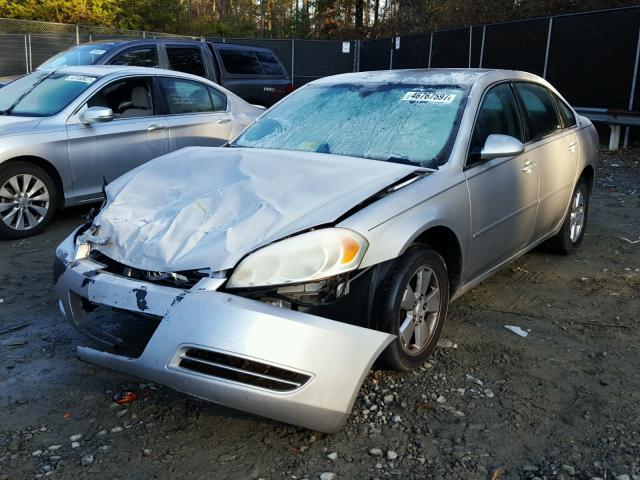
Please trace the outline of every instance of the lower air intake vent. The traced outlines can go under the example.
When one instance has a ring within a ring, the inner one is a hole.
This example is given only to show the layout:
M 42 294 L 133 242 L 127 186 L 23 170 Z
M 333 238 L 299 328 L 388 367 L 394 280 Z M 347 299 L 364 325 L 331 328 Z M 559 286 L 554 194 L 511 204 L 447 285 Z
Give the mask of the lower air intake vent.
M 179 367 L 186 369 L 219 378 L 276 391 L 283 392 L 295 390 L 303 385 L 309 380 L 310 376 L 289 370 L 223 353 L 194 348 L 189 348 L 181 356 Z

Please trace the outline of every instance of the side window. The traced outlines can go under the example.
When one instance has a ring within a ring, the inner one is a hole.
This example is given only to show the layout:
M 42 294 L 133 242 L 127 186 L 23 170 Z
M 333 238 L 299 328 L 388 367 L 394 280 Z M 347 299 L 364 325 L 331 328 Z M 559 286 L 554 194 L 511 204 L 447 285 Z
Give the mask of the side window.
M 570 107 L 561 99 L 557 95 L 553 94 L 554 99 L 555 99 L 562 122 L 564 127 L 567 128 L 575 126 L 577 122 L 574 114 Z
M 276 58 L 271 52 L 263 51 L 256 51 L 254 52 L 263 70 L 265 75 L 286 75 L 286 73 Z
M 211 112 L 216 110 L 209 92 L 209 87 L 198 82 L 174 78 L 160 78 L 160 84 L 164 94 L 169 114 L 181 114 Z
M 212 87 L 209 87 L 209 90 L 215 111 L 226 111 L 227 107 L 227 99 L 226 95 L 216 89 Z
M 505 83 L 491 88 L 485 95 L 480 106 L 472 135 L 470 153 L 473 156 L 479 155 L 483 147 L 488 136 L 492 134 L 499 134 L 511 136 L 523 141 L 522 129 L 515 99 L 513 92 L 509 84 Z
M 108 63 L 112 65 L 125 65 L 147 67 L 159 67 L 157 49 L 154 45 L 149 47 L 136 47 L 128 49 L 114 56 Z
M 98 106 L 107 107 L 113 110 L 115 118 L 126 118 L 150 116 L 154 114 L 150 82 L 148 78 L 129 78 L 121 80 L 117 80 L 104 87 L 88 100 L 87 107 Z
M 525 115 L 529 129 L 530 138 L 533 140 L 540 138 L 561 128 L 561 123 L 556 111 L 553 100 L 547 90 L 543 87 L 535 84 L 525 83 L 517 83 L 516 88 L 522 100 L 525 111 Z
M 167 55 L 170 69 L 203 77 L 206 77 L 206 71 L 202 55 L 202 51 L 199 47 L 187 46 L 172 46 L 168 45 L 166 48 Z
M 220 48 L 219 53 L 225 68 L 230 74 L 243 74 L 262 75 L 264 72 L 258 60 L 253 51 L 240 49 L 226 48 Z

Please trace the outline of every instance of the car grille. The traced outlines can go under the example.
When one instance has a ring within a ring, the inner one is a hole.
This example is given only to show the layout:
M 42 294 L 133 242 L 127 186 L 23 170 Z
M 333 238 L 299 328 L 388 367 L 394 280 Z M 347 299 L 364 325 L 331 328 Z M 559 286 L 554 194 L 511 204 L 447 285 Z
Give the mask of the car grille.
M 224 353 L 195 348 L 190 348 L 180 355 L 179 367 L 210 376 L 279 392 L 293 391 L 308 382 L 311 376 L 278 367 Z
M 97 250 L 93 250 L 90 254 L 91 259 L 106 266 L 103 270 L 104 271 L 118 275 L 166 286 L 188 289 L 192 287 L 203 278 L 207 277 L 207 273 L 194 270 L 178 272 L 157 272 L 138 269 L 120 263 L 108 257 Z

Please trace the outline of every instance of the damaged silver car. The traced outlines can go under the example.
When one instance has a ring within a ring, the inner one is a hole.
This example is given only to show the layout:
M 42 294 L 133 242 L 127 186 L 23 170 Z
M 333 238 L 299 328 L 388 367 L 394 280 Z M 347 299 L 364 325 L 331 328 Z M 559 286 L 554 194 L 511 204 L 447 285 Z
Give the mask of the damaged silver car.
M 583 238 L 596 165 L 598 138 L 590 120 L 577 115 L 551 84 L 529 73 L 493 70 L 410 70 L 339 75 L 311 82 L 269 110 L 225 148 L 187 148 L 156 159 L 133 170 L 108 185 L 106 202 L 94 219 L 71 234 L 57 249 L 54 278 L 62 310 L 68 320 L 96 342 L 93 347 L 79 347 L 79 356 L 86 361 L 147 378 L 193 396 L 323 432 L 336 432 L 348 417 L 361 383 L 374 361 L 397 370 L 409 370 L 421 365 L 433 351 L 442 331 L 449 303 L 504 265 L 544 241 L 564 255 L 578 248 Z

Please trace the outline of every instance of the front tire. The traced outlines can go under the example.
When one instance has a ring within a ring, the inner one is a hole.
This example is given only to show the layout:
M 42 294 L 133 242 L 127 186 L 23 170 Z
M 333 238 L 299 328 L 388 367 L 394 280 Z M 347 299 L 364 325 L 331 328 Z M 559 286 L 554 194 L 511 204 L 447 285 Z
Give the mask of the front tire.
M 435 349 L 443 329 L 449 303 L 449 281 L 445 262 L 437 252 L 427 247 L 413 247 L 395 262 L 386 280 L 382 283 L 381 292 L 373 307 L 379 328 L 398 336 L 381 355 L 380 362 L 388 368 L 403 371 L 415 369 L 422 365 Z
M 54 182 L 47 172 L 41 168 L 28 162 L 11 162 L 4 168 L 0 170 L 0 238 L 14 240 L 34 235 L 41 232 L 52 221 L 57 205 L 57 194 Z
M 551 252 L 563 255 L 568 255 L 576 251 L 580 246 L 584 237 L 588 217 L 589 195 L 589 189 L 584 179 L 581 179 L 574 190 L 568 212 L 560 231 L 553 237 L 547 241 L 547 246 Z

